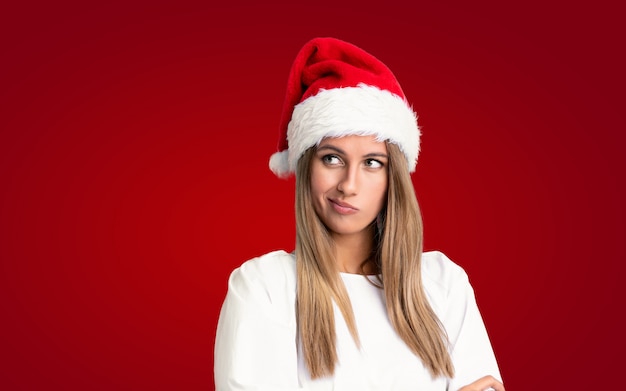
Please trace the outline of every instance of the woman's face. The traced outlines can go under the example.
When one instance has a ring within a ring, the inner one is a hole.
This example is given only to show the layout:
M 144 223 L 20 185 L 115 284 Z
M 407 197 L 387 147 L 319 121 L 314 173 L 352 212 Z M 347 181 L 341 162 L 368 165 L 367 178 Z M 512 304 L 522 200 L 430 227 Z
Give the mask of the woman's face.
M 358 136 L 354 135 L 337 138 L 326 138 L 321 141 L 314 155 L 311 165 L 311 193 L 316 213 L 329 230 L 332 235 L 343 235 L 360 234 L 366 232 L 366 228 L 373 222 L 385 204 L 388 184 L 388 154 L 385 142 L 377 142 L 374 136 Z

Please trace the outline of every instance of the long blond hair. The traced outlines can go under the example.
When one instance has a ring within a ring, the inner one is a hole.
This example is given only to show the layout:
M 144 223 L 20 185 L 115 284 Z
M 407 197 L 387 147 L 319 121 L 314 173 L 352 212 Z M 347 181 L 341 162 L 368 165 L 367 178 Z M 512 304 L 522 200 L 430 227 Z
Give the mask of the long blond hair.
M 373 237 L 376 263 L 386 298 L 388 316 L 394 329 L 407 345 L 422 361 L 433 377 L 444 376 L 453 377 L 454 370 L 448 349 L 448 339 L 443 327 L 429 304 L 422 285 L 421 270 L 421 261 L 423 234 L 421 215 L 404 155 L 395 144 L 387 143 L 389 157 L 387 202 L 377 221 L 378 234 Z M 315 212 L 312 201 L 310 183 L 311 163 L 315 150 L 313 146 L 299 159 L 296 172 L 296 242 L 297 276 L 297 314 L 298 332 L 305 363 L 313 379 L 333 374 L 337 362 L 336 341 L 333 301 L 338 305 L 356 345 L 361 346 L 349 297 L 338 272 L 334 256 L 334 244 L 326 228 Z

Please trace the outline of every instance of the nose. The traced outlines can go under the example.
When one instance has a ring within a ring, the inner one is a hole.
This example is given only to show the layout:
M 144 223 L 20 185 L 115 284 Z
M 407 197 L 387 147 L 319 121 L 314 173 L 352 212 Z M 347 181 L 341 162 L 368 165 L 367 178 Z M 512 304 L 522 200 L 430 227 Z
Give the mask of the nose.
M 337 186 L 337 189 L 346 196 L 353 195 L 357 194 L 358 186 L 358 172 L 357 168 L 352 166 L 348 166 L 343 172 Z

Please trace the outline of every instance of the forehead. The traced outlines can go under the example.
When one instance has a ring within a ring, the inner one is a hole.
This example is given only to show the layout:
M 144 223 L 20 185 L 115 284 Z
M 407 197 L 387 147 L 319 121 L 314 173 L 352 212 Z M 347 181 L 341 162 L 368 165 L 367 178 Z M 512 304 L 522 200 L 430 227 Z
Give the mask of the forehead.
M 352 152 L 367 151 L 367 153 L 377 152 L 378 153 L 387 153 L 387 147 L 385 141 L 380 141 L 373 135 L 347 135 L 349 136 L 335 137 L 327 137 L 322 139 L 317 147 L 330 146 L 338 148 L 346 152 Z

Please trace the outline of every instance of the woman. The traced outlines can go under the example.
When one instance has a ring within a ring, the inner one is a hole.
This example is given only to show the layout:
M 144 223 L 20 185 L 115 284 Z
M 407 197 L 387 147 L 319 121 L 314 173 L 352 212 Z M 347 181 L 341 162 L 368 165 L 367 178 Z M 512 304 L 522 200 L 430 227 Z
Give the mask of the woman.
M 422 222 L 410 176 L 416 167 L 420 133 L 415 116 L 392 72 L 376 58 L 350 43 L 331 38 L 316 38 L 306 43 L 295 58 L 289 77 L 282 117 L 279 150 L 270 160 L 270 169 L 279 176 L 296 174 L 296 247 L 293 253 L 276 251 L 244 263 L 232 273 L 219 321 L 215 347 L 215 378 L 217 390 L 504 390 L 498 367 L 465 271 L 438 252 L 422 252 Z

